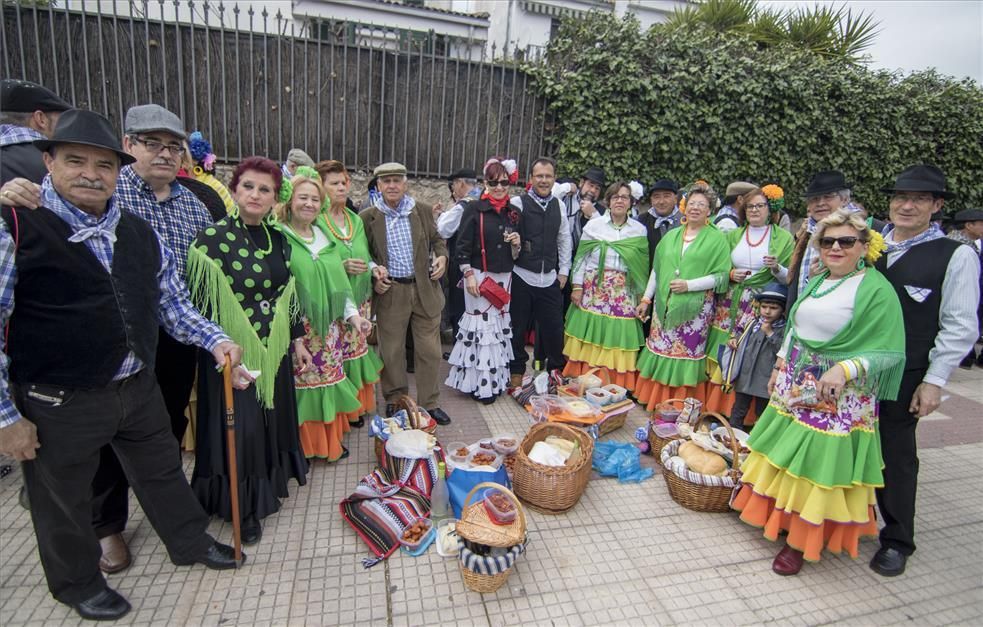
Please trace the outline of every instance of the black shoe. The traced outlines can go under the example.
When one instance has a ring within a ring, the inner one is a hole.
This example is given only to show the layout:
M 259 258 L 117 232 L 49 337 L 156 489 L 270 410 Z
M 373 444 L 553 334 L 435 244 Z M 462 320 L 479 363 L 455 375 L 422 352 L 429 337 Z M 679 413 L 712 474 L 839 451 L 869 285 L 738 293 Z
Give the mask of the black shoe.
M 365 421 L 363 416 L 359 416 L 356 421 L 349 421 L 349 425 L 354 428 L 360 428 L 364 427 Z
M 106 588 L 94 596 L 80 603 L 72 604 L 72 607 L 83 619 L 101 621 L 117 620 L 125 615 L 131 610 L 131 606 L 125 598 L 111 588 Z
M 496 400 L 497 396 L 486 397 L 482 397 L 472 396 L 473 399 L 478 402 L 485 405 L 489 405 L 493 404 Z
M 348 458 L 350 454 L 349 450 L 345 447 L 343 445 L 343 452 L 336 461 L 340 461 L 340 460 Z
M 442 353 L 442 357 L 444 361 L 448 361 L 451 354 L 449 351 L 448 352 L 444 352 Z
M 888 547 L 881 547 L 875 554 L 870 563 L 870 568 L 880 575 L 887 577 L 892 577 L 900 575 L 904 573 L 906 565 L 907 556 L 901 553 L 896 549 Z
M 262 537 L 262 527 L 260 521 L 254 517 L 248 517 L 242 521 L 241 534 L 241 538 L 243 545 L 249 546 L 258 543 Z
M 398 405 L 391 403 L 387 403 L 385 411 L 387 418 L 391 417 L 401 409 Z
M 235 560 L 233 547 L 214 541 L 208 550 L 197 558 L 189 561 L 172 561 L 176 566 L 202 564 L 210 569 L 217 570 L 222 570 L 233 569 L 237 567 Z M 242 552 L 242 565 L 246 562 L 246 554 Z
M 451 419 L 444 411 L 439 408 L 434 408 L 426 410 L 435 421 L 439 425 L 447 425 L 451 423 Z

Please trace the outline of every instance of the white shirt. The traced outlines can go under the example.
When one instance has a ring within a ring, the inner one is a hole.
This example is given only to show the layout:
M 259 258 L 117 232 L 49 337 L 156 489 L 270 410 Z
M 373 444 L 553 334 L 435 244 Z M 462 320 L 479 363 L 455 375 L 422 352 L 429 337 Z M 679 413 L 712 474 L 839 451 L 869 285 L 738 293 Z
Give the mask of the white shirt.
M 802 339 L 819 342 L 829 341 L 849 322 L 853 315 L 857 291 L 864 277 L 862 272 L 846 280 L 830 293 L 818 298 L 810 296 L 801 300 L 794 318 L 790 323 L 794 328 L 796 335 Z M 792 334 L 787 332 L 778 356 L 784 359 L 787 355 Z M 819 288 L 820 292 L 831 287 L 836 281 L 827 278 Z
M 601 241 L 618 241 L 632 237 L 647 237 L 647 232 L 644 226 L 630 217 L 621 228 L 617 228 L 612 223 L 609 212 L 597 219 L 589 221 L 585 227 L 582 235 L 581 242 L 594 240 Z M 579 268 L 575 269 L 570 281 L 575 285 L 582 285 L 584 275 L 589 271 L 597 270 L 600 254 L 599 249 L 589 254 Z M 616 250 L 610 248 L 606 251 L 605 260 L 606 269 L 625 272 L 627 267 Z
M 436 222 L 436 227 L 439 235 L 444 239 L 448 239 L 454 236 L 458 230 L 463 213 L 464 204 L 465 200 L 457 202 L 451 207 L 439 215 Z
M 551 286 L 557 279 L 557 275 L 569 276 L 572 248 L 572 238 L 562 202 L 560 202 L 559 212 L 560 216 L 560 224 L 557 236 L 558 258 L 559 272 L 553 270 L 537 273 L 514 265 L 513 272 L 529 286 L 543 288 Z M 510 204 L 519 211 L 523 210 L 521 197 L 516 196 L 511 198 Z M 534 202 L 538 202 L 534 195 L 533 198 Z
M 758 227 L 748 226 L 745 235 L 741 237 L 731 254 L 731 258 L 734 269 L 743 270 L 749 270 L 754 274 L 764 267 L 764 257 L 768 255 L 768 248 L 770 244 L 771 230 L 771 224 Z M 783 283 L 787 282 L 788 268 L 779 265 L 778 269 L 772 271 L 772 276 Z M 757 246 L 753 247 L 748 244 L 748 238 L 753 242 L 760 242 Z

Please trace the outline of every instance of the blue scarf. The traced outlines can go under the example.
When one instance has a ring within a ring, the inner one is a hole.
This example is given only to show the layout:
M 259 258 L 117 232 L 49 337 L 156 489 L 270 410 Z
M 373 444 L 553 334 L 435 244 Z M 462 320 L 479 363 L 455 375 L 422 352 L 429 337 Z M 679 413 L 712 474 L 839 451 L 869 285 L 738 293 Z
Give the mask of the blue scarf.
M 934 223 L 930 223 L 929 228 L 925 231 L 914 237 L 901 242 L 893 242 L 894 226 L 886 226 L 883 234 L 887 248 L 887 254 L 903 252 L 919 244 L 934 240 L 945 236 L 940 227 Z

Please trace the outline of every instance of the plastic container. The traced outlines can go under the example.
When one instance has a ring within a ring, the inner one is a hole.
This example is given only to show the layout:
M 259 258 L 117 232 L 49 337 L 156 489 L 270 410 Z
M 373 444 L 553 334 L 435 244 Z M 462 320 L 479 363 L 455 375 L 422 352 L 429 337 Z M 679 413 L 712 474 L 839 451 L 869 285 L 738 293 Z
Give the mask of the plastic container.
M 500 525 L 507 525 L 512 523 L 515 519 L 517 515 L 517 509 L 509 497 L 499 490 L 495 489 L 490 489 L 485 492 L 483 503 L 490 520 L 494 523 Z M 494 500 L 499 500 L 505 509 L 501 509 L 495 504 Z
M 655 412 L 659 419 L 665 422 L 676 422 L 682 411 L 681 409 L 670 405 L 666 405 L 664 406 L 657 406 Z
M 476 444 L 478 449 L 483 449 L 490 452 L 494 452 L 494 446 L 492 438 L 484 438 L 477 441 Z
M 433 522 L 427 518 L 417 518 L 408 525 L 407 528 L 419 521 L 423 521 L 427 528 L 427 532 L 422 535 L 418 541 L 409 541 L 404 539 L 402 535 L 400 537 L 400 544 L 412 552 L 421 548 L 428 539 L 433 530 Z
M 617 403 L 623 401 L 627 396 L 627 389 L 621 386 L 614 384 L 608 384 L 600 388 L 606 391 L 611 395 L 610 403 Z
M 592 374 L 585 374 L 577 377 L 576 380 L 583 388 L 588 389 L 601 386 L 602 380 L 598 377 Z
M 530 399 L 531 410 L 530 408 L 530 416 L 533 423 L 537 423 L 546 421 L 549 415 L 549 403 L 544 399 L 539 396 L 532 396 Z
M 519 444 L 519 439 L 512 434 L 503 434 L 495 437 L 493 441 L 494 450 L 501 455 L 506 456 L 514 453 L 518 450 Z
M 595 406 L 600 407 L 613 403 L 613 397 L 608 391 L 603 388 L 592 388 L 585 391 L 584 399 L 589 403 Z
M 580 418 L 590 417 L 597 412 L 597 408 L 585 401 L 580 399 L 573 399 L 566 401 L 566 411 L 571 415 Z
M 458 520 L 453 518 L 448 518 L 439 522 L 436 530 L 437 536 L 435 541 L 437 553 L 443 557 L 453 557 L 459 554 L 458 538 L 455 531 L 444 531 L 452 526 L 456 526 Z M 453 542 L 449 543 L 452 547 L 445 551 L 442 543 L 442 534 L 451 534 Z
M 458 465 L 465 465 L 470 454 L 468 447 L 464 442 L 451 442 L 444 448 L 449 460 Z M 457 451 L 463 448 L 468 452 L 463 455 L 458 455 Z
M 468 459 L 468 463 L 473 467 L 482 466 L 489 466 L 497 470 L 503 464 L 503 457 L 493 450 L 485 450 L 479 448 L 472 452 Z M 473 458 L 482 453 L 493 456 L 494 460 L 488 463 L 476 463 Z
M 661 438 L 666 439 L 674 437 L 678 435 L 678 428 L 675 422 L 668 422 L 666 423 L 657 423 L 652 425 L 653 430 L 656 435 Z

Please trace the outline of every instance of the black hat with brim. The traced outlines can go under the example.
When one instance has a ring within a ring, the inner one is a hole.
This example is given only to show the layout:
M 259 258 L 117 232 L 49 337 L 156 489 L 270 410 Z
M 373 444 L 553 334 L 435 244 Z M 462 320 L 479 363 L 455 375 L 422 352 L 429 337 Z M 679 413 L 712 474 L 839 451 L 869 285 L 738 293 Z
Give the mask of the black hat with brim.
M 759 302 L 771 302 L 779 304 L 784 307 L 787 303 L 788 294 L 788 290 L 786 286 L 777 282 L 770 282 L 753 298 Z
M 589 167 L 583 175 L 582 178 L 595 183 L 604 188 L 606 181 L 606 176 L 604 170 L 598 167 Z
M 952 221 L 955 224 L 962 224 L 968 222 L 983 221 L 983 209 L 966 209 L 958 212 L 953 216 Z
M 39 149 L 44 152 L 50 151 L 52 147 L 62 144 L 79 144 L 109 150 L 116 153 L 119 157 L 122 165 L 130 165 L 136 160 L 123 150 L 109 120 L 103 116 L 91 111 L 78 109 L 72 109 L 62 113 L 59 119 L 53 136 L 49 139 L 37 140 L 32 143 Z
M 828 194 L 851 189 L 852 185 L 848 183 L 843 173 L 837 170 L 828 170 L 816 173 L 813 177 L 808 187 L 803 195 L 806 198 Z
M 677 183 L 670 179 L 659 179 L 649 187 L 647 194 L 649 196 L 656 191 L 669 191 L 673 193 L 678 193 L 679 188 Z
M 929 193 L 947 199 L 955 198 L 955 194 L 947 190 L 945 176 L 941 169 L 933 165 L 923 164 L 911 165 L 897 176 L 894 186 L 882 188 L 882 192 L 891 194 L 899 192 L 916 192 Z
M 477 179 L 477 175 L 474 169 L 462 168 L 454 172 L 453 172 L 447 176 L 447 180 L 452 181 L 458 179 Z
M 32 82 L 14 79 L 2 79 L 0 83 L 0 110 L 7 112 L 31 113 L 35 111 L 52 112 L 60 112 L 69 110 L 73 107 L 46 87 Z

